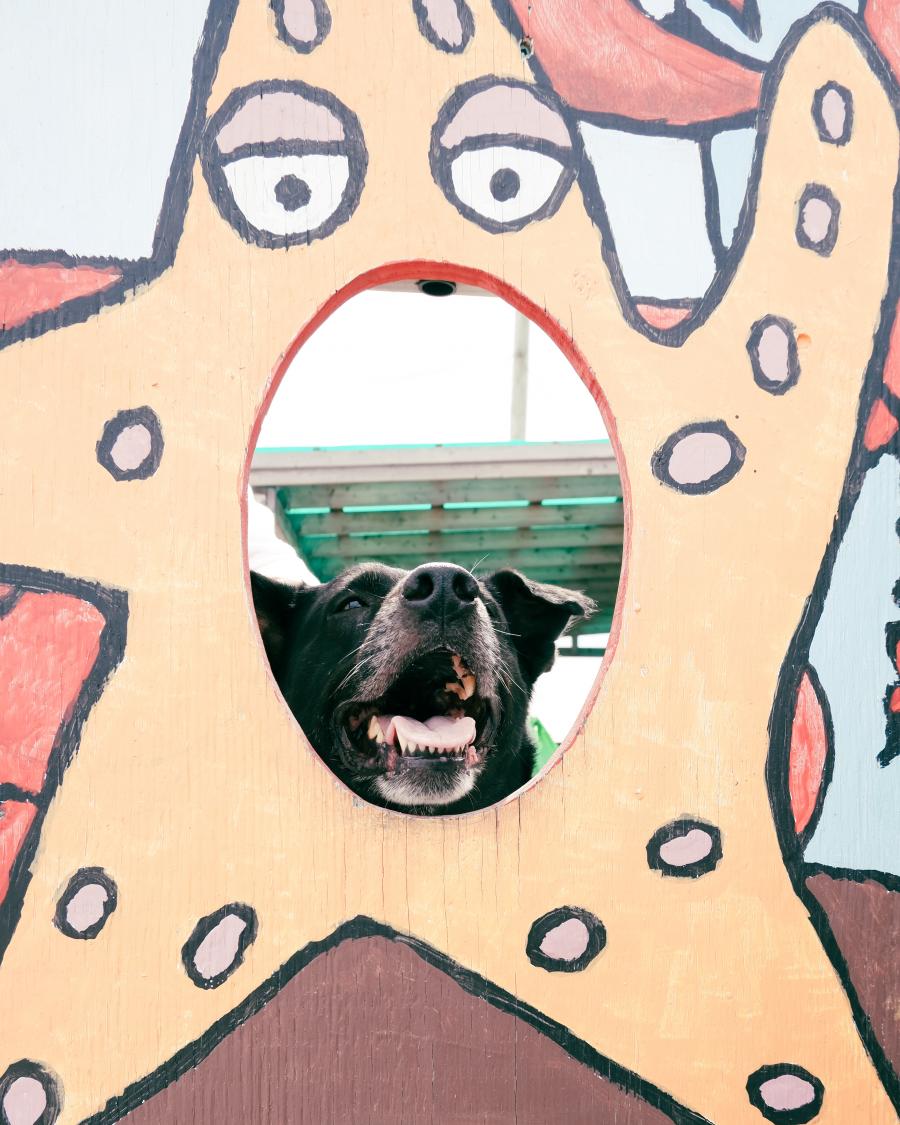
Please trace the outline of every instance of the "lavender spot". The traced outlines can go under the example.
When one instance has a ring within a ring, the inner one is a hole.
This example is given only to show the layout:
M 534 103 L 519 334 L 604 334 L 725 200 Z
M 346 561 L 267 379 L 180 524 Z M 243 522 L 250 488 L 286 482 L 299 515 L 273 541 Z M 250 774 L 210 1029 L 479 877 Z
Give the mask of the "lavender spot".
M 182 951 L 182 961 L 189 976 L 199 988 L 214 988 L 225 982 L 242 963 L 246 949 L 255 939 L 258 927 L 255 911 L 243 904 L 235 903 L 222 908 L 213 914 L 201 919 Z
M 702 829 L 696 828 L 689 831 L 686 835 L 674 838 L 661 846 L 659 850 L 660 856 L 665 863 L 673 867 L 684 867 L 699 862 L 709 856 L 713 849 L 714 841 L 708 832 Z
M 815 1089 L 810 1082 L 795 1075 L 786 1074 L 768 1080 L 762 1083 L 759 1089 L 762 1099 L 769 1108 L 778 1111 L 786 1111 L 798 1109 L 808 1105 L 815 1100 Z
M 547 933 L 541 942 L 539 949 L 545 956 L 557 960 L 573 961 L 583 955 L 589 945 L 590 933 L 587 927 L 580 919 L 570 918 Z
M 526 953 L 532 964 L 549 972 L 573 972 L 580 971 L 587 967 L 606 945 L 606 930 L 598 918 L 590 912 L 577 907 L 568 906 L 555 909 L 542 916 L 531 927 L 526 944 Z
M 16 1079 L 9 1085 L 2 1102 L 3 1113 L 9 1125 L 35 1125 L 44 1113 L 48 1104 L 46 1092 L 42 1083 L 32 1076 L 24 1076 Z

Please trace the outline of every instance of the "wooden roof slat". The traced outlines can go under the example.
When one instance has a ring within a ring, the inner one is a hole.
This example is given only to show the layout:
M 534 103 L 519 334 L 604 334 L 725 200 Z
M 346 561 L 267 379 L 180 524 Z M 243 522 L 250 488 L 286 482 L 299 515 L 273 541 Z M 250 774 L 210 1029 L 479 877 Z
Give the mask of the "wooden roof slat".
M 565 549 L 583 548 L 591 550 L 602 547 L 618 548 L 620 555 L 623 543 L 623 527 L 619 525 L 610 527 L 566 528 L 562 530 L 521 528 L 513 531 L 458 531 L 449 534 L 441 531 L 420 534 L 362 537 L 341 536 L 332 538 L 310 539 L 303 541 L 303 554 L 314 561 L 337 557 L 348 560 L 367 558 L 383 546 L 394 556 L 408 555 L 438 558 L 448 553 L 468 553 L 477 557 L 487 551 L 497 553 L 522 550 Z
M 435 506 L 459 502 L 526 500 L 530 502 L 621 496 L 621 482 L 617 474 L 605 476 L 552 476 L 424 481 L 359 482 L 352 484 L 309 484 L 279 487 L 281 505 L 288 510 L 302 508 L 320 508 L 339 509 L 350 506 L 378 506 L 390 504 L 425 503 Z
M 358 484 L 372 482 L 505 479 L 512 477 L 619 477 L 615 456 L 609 441 L 594 442 L 498 443 L 466 445 L 411 446 L 270 451 L 257 449 L 251 469 L 252 487 L 274 486 Z
M 305 539 L 312 535 L 343 534 L 367 531 L 404 531 L 452 529 L 506 529 L 519 527 L 616 526 L 624 523 L 623 504 L 573 505 L 548 506 L 535 504 L 521 507 L 481 508 L 447 510 L 442 508 L 414 511 L 353 513 L 335 512 L 325 514 L 291 517 L 298 534 Z

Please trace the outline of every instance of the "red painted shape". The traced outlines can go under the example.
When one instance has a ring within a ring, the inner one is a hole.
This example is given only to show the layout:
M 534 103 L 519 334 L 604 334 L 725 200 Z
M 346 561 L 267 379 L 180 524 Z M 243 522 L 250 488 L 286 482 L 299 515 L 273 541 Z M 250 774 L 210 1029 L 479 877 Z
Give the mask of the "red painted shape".
M 896 77 L 900 75 L 900 8 L 895 0 L 868 0 L 865 9 L 865 22 L 872 37 L 891 67 Z
M 28 264 L 9 259 L 0 263 L 0 330 L 8 330 L 23 323 L 35 314 L 48 311 L 76 298 L 90 295 L 107 288 L 121 278 L 121 271 L 115 267 L 99 268 L 85 266 L 67 267 L 54 263 Z
M 892 713 L 896 713 L 900 712 L 900 685 L 893 690 L 889 703 L 889 708 Z
M 555 3 L 531 3 L 527 0 L 511 0 L 511 6 L 526 34 L 533 40 L 535 56 L 557 93 L 575 109 L 620 115 L 632 119 L 684 124 L 718 119 L 758 108 L 762 75 L 668 32 L 626 0 L 608 0 L 587 3 L 582 0 L 559 0 Z
M 888 351 L 883 373 L 884 383 L 894 395 L 900 397 L 900 309 L 898 309 L 895 317 L 890 336 Z
M 11 868 L 37 812 L 36 806 L 26 801 L 7 801 L 0 804 L 0 904 L 4 899 L 9 887 Z
M 5 584 L 0 583 L 0 599 L 4 598 L 12 591 L 13 587 Z
M 79 598 L 66 594 L 26 592 L 8 615 L 0 619 L 0 784 L 8 783 L 36 794 L 44 784 L 47 762 L 55 744 L 61 724 L 70 717 L 82 685 L 98 657 L 100 636 L 105 623 L 99 609 Z
M 878 400 L 873 406 L 867 422 L 863 437 L 864 444 L 869 451 L 873 452 L 883 447 L 900 429 L 900 423 L 882 400 Z
M 796 833 L 801 833 L 808 825 L 814 812 L 824 775 L 828 746 L 824 714 L 816 690 L 808 673 L 804 673 L 798 690 L 792 726 L 789 760 L 789 788 L 791 805 Z
M 683 306 L 636 303 L 635 307 L 637 312 L 648 324 L 658 329 L 669 329 L 680 324 L 690 317 L 694 310 Z

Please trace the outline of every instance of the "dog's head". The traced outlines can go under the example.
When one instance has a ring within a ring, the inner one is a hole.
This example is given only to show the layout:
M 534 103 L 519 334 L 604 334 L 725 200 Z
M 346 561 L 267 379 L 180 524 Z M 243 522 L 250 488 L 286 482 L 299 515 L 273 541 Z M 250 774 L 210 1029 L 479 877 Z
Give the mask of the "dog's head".
M 257 617 L 272 670 L 286 700 L 316 750 L 349 787 L 376 804 L 419 812 L 455 812 L 484 807 L 511 793 L 532 775 L 533 749 L 525 727 L 533 682 L 553 664 L 556 640 L 573 619 L 589 613 L 593 604 L 579 592 L 534 582 L 514 570 L 501 570 L 481 580 L 451 563 L 432 563 L 407 571 L 368 562 L 355 567 L 320 587 L 291 587 L 251 574 Z

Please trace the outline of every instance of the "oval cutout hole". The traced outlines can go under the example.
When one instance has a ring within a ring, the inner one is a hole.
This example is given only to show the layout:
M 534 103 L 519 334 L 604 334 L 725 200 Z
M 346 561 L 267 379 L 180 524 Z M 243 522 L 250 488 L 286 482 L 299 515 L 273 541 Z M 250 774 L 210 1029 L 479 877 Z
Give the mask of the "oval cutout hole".
M 617 458 L 593 397 L 553 339 L 502 299 L 452 277 L 428 276 L 429 287 L 442 282 L 439 302 L 423 294 L 422 274 L 353 296 L 328 318 L 288 363 L 264 417 L 250 467 L 249 557 L 253 600 L 267 656 L 285 701 L 320 757 L 350 789 L 374 804 L 408 813 L 445 815 L 481 809 L 511 795 L 540 772 L 567 737 L 594 685 L 609 638 L 621 569 L 625 504 Z

